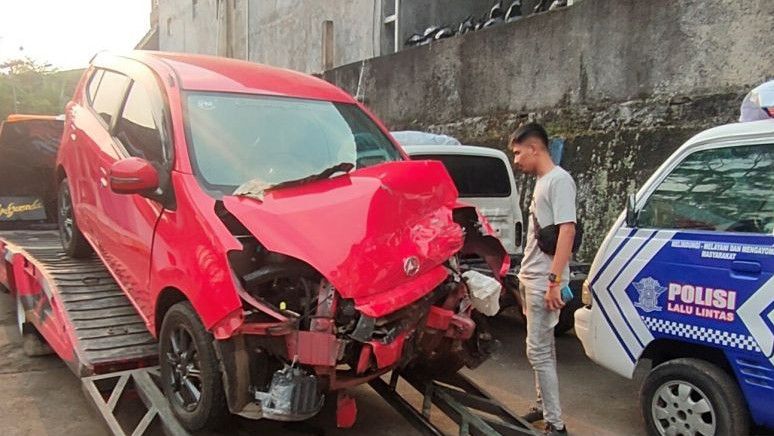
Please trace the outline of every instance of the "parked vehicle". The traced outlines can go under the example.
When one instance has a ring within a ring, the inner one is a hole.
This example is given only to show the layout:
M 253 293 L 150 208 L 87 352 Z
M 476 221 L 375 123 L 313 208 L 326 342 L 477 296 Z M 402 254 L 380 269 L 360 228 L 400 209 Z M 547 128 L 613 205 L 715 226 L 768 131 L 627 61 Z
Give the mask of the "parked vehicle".
M 63 247 L 71 257 L 89 256 L 92 250 L 101 258 L 144 319 L 149 331 L 158 338 L 163 388 L 176 416 L 189 429 L 216 426 L 229 412 L 254 419 L 303 420 L 319 412 L 326 394 L 364 383 L 396 367 L 455 372 L 463 366 L 475 367 L 489 356 L 491 339 L 482 316 L 473 309 L 456 257 L 478 250 L 500 275 L 507 267 L 507 253 L 495 238 L 482 234 L 475 209 L 457 206 L 457 191 L 442 164 L 433 161 L 408 161 L 403 151 L 390 140 L 383 126 L 349 95 L 324 81 L 298 73 L 229 59 L 156 52 L 136 52 L 125 56 L 102 54 L 95 57 L 67 107 L 65 129 L 58 159 L 59 223 Z
M 437 160 L 442 162 L 449 172 L 460 194 L 460 200 L 475 207 L 486 219 L 511 256 L 511 266 L 504 281 L 509 292 L 504 293 L 499 306 L 504 309 L 513 306 L 522 307 L 518 291 L 519 285 L 518 276 L 523 250 L 522 243 L 524 231 L 521 209 L 519 203 L 520 195 L 516 185 L 511 163 L 507 155 L 499 150 L 487 147 L 464 145 L 454 145 L 460 142 L 451 137 L 420 132 L 393 132 L 393 134 L 412 158 Z M 574 320 L 573 312 L 582 306 L 581 287 L 587 276 L 589 264 L 571 260 L 571 277 L 570 286 L 576 297 L 562 309 L 559 322 L 555 328 L 557 334 L 565 333 L 573 328 Z M 476 258 L 468 259 L 464 262 L 480 271 L 485 272 L 488 266 Z
M 499 150 L 487 147 L 458 145 L 417 145 L 401 143 L 408 154 L 415 159 L 441 161 L 453 179 L 458 190 L 461 201 L 474 206 L 485 216 L 509 254 L 516 255 L 523 253 L 522 243 L 523 229 L 522 213 L 519 203 L 519 194 L 509 159 L 505 153 Z
M 56 196 L 50 185 L 53 175 L 54 162 L 63 130 L 63 117 L 13 114 L 0 124 L 0 169 L 0 189 L 3 193 L 0 197 L 0 229 L 13 227 L 19 221 L 42 224 L 55 219 L 56 203 Z M 24 165 L 17 164 L 23 160 Z
M 652 365 L 640 391 L 642 412 L 650 434 L 737 435 L 748 434 L 750 418 L 758 426 L 774 427 L 774 326 L 774 171 L 774 120 L 720 126 L 700 133 L 681 146 L 630 199 L 626 210 L 616 221 L 599 250 L 584 288 L 584 307 L 576 312 L 576 331 L 590 359 L 630 379 L 639 364 Z

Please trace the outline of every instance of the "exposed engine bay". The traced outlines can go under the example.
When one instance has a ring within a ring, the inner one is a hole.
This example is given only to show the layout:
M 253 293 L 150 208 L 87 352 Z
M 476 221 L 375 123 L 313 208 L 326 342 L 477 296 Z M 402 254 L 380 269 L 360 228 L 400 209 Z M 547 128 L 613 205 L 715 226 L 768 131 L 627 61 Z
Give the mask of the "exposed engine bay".
M 485 220 L 472 207 L 458 206 L 452 216 L 465 244 L 440 265 L 414 276 L 419 261 L 408 256 L 404 263 L 404 272 L 411 280 L 398 286 L 410 286 L 428 290 L 406 305 L 398 301 L 386 301 L 396 308 L 381 316 L 370 316 L 361 309 L 356 298 L 347 298 L 322 274 L 309 264 L 296 258 L 267 249 L 220 201 L 216 206 L 216 213 L 242 246 L 242 250 L 229 252 L 229 262 L 241 286 L 240 295 L 243 301 L 244 321 L 237 334 L 216 343 L 224 367 L 226 396 L 232 412 L 249 418 L 266 418 L 288 421 L 304 420 L 316 414 L 322 407 L 326 393 L 360 385 L 393 369 L 453 374 L 464 366 L 475 368 L 489 357 L 497 345 L 488 329 L 485 317 L 474 308 L 468 283 L 464 276 L 464 258 L 475 256 L 486 261 L 492 268 L 494 277 L 500 277 L 507 268 L 508 257 L 498 240 L 487 233 Z

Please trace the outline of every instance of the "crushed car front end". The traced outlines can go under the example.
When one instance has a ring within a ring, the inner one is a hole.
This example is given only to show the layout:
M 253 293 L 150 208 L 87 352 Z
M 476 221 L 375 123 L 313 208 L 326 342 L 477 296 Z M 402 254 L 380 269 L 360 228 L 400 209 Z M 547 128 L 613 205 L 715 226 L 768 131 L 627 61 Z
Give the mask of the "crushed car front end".
M 331 179 L 266 193 L 262 199 L 231 196 L 218 203 L 218 215 L 245 248 L 229 253 L 229 261 L 240 285 L 244 309 L 238 330 L 220 343 L 221 356 L 228 373 L 227 391 L 232 411 L 245 416 L 297 421 L 314 415 L 321 407 L 324 393 L 358 385 L 397 367 L 419 370 L 454 372 L 463 366 L 475 367 L 487 358 L 494 342 L 475 309 L 457 257 L 465 250 L 488 254 L 494 265 L 506 261 L 505 250 L 492 238 L 484 235 L 476 214 L 456 206 L 456 189 L 440 162 L 400 162 L 380 164 Z
M 357 104 L 270 96 L 188 91 L 184 95 L 187 149 L 199 188 L 214 198 L 215 226 L 226 228 L 232 237 L 226 256 L 242 306 L 210 327 L 223 373 L 223 385 L 230 412 L 246 417 L 293 421 L 308 419 L 321 409 L 326 394 L 362 384 L 394 368 L 455 372 L 463 366 L 475 367 L 488 357 L 494 342 L 482 322 L 458 259 L 462 254 L 477 253 L 500 275 L 508 268 L 506 251 L 484 228 L 475 209 L 458 204 L 455 186 L 441 162 L 409 161 L 378 124 Z

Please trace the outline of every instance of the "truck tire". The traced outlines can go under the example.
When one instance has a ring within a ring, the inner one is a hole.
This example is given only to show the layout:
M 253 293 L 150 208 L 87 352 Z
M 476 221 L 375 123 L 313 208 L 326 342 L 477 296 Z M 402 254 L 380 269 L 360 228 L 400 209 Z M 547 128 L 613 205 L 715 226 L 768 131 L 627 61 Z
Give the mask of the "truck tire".
M 163 391 L 173 411 L 183 426 L 191 431 L 206 429 L 216 429 L 226 423 L 229 413 L 223 387 L 221 370 L 213 344 L 213 337 L 203 326 L 190 303 L 182 302 L 173 305 L 165 315 L 159 335 L 159 358 L 161 369 Z
M 64 178 L 59 185 L 57 208 L 58 224 L 61 243 L 66 254 L 73 258 L 85 258 L 93 255 L 93 250 L 82 233 L 76 221 L 68 182 L 68 178 Z
M 711 363 L 701 360 L 689 358 L 681 358 L 666 362 L 653 369 L 644 381 L 641 392 L 641 408 L 649 435 L 657 436 L 672 434 L 684 434 L 709 436 L 718 435 L 745 435 L 749 433 L 749 414 L 738 386 L 729 374 Z

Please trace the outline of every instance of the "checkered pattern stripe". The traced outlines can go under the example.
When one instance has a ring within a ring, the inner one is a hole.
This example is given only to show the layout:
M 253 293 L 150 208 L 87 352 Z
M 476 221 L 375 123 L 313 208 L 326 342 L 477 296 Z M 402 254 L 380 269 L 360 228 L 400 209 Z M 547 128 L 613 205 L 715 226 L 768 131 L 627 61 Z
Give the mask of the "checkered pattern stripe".
M 689 339 L 692 339 L 725 346 L 729 346 L 743 350 L 760 352 L 761 350 L 754 338 L 750 336 L 724 331 L 716 330 L 709 328 L 685 324 L 648 317 L 642 317 L 646 326 L 652 331 L 668 334 Z

